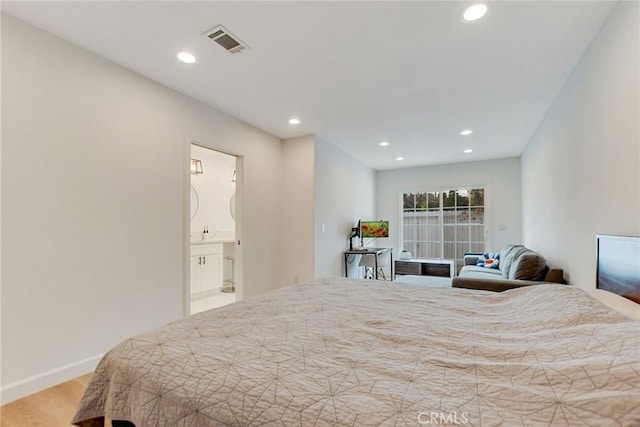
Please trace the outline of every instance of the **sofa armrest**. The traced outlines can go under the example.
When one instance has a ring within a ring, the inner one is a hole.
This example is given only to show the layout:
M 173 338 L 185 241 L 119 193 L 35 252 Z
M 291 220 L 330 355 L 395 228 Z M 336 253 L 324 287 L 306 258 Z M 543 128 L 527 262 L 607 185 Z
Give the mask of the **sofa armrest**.
M 464 261 L 464 265 L 476 265 L 476 263 L 480 256 L 482 256 L 482 254 L 465 254 L 463 259 Z
M 564 280 L 563 273 L 563 269 L 555 268 L 550 268 L 547 273 L 545 279 L 546 282 L 553 282 L 562 284 L 566 284 L 566 281 Z
M 557 285 L 557 282 L 536 281 L 522 280 L 488 279 L 460 277 L 455 277 L 452 282 L 452 287 L 457 288 L 462 288 L 500 292 L 521 287 L 543 284 L 552 284 Z

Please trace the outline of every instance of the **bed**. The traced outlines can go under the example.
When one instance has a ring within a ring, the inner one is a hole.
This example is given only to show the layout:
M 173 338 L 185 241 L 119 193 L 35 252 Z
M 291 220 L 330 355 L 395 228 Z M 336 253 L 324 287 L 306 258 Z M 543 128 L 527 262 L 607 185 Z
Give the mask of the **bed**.
M 528 426 L 549 425 L 640 426 L 640 322 L 612 309 L 577 287 L 562 285 L 538 285 L 499 293 L 334 277 L 283 288 L 270 293 L 182 319 L 150 332 L 129 338 L 107 353 L 100 363 L 80 403 L 73 423 L 82 427 L 102 426 L 106 415 L 117 426 L 251 426 L 256 425 L 301 426 L 396 426 L 413 425 Z

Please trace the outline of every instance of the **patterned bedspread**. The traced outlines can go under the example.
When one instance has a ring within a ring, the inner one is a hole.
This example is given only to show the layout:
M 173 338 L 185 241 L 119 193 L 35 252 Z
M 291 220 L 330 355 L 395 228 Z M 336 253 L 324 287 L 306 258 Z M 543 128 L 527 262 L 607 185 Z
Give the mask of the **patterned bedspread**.
M 185 318 L 153 331 L 127 339 L 105 355 L 85 393 L 73 422 L 79 426 L 98 425 L 102 417 L 133 422 L 137 427 L 156 426 L 187 427 L 210 426 L 379 426 L 461 425 L 478 426 L 636 426 L 640 425 L 640 324 L 611 310 L 578 289 L 563 285 L 541 285 L 497 293 L 340 278 L 317 280 L 306 284 L 283 288 L 268 294 Z

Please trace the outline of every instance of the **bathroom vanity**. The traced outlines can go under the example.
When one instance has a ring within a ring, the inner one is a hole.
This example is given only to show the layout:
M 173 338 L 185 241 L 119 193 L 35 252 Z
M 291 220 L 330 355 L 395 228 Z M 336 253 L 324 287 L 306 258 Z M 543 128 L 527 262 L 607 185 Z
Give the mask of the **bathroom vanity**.
M 195 240 L 191 242 L 190 261 L 190 292 L 192 301 L 213 296 L 221 292 L 234 292 L 235 282 L 233 278 L 235 241 L 232 236 L 215 235 L 207 240 Z

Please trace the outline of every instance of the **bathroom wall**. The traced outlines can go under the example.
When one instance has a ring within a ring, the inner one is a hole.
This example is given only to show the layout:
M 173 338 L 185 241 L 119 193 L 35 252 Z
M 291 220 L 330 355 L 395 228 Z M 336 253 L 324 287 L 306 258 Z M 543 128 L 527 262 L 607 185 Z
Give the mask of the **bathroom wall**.
M 235 222 L 231 214 L 230 205 L 231 196 L 235 193 L 236 183 L 231 181 L 236 165 L 236 157 L 196 145 L 191 145 L 191 158 L 201 160 L 203 168 L 203 174 L 191 174 L 191 184 L 194 188 L 198 197 L 198 208 L 190 223 L 190 230 L 192 239 L 200 239 L 205 225 L 209 229 L 209 238 L 214 238 L 215 233 L 229 239 L 234 240 Z

